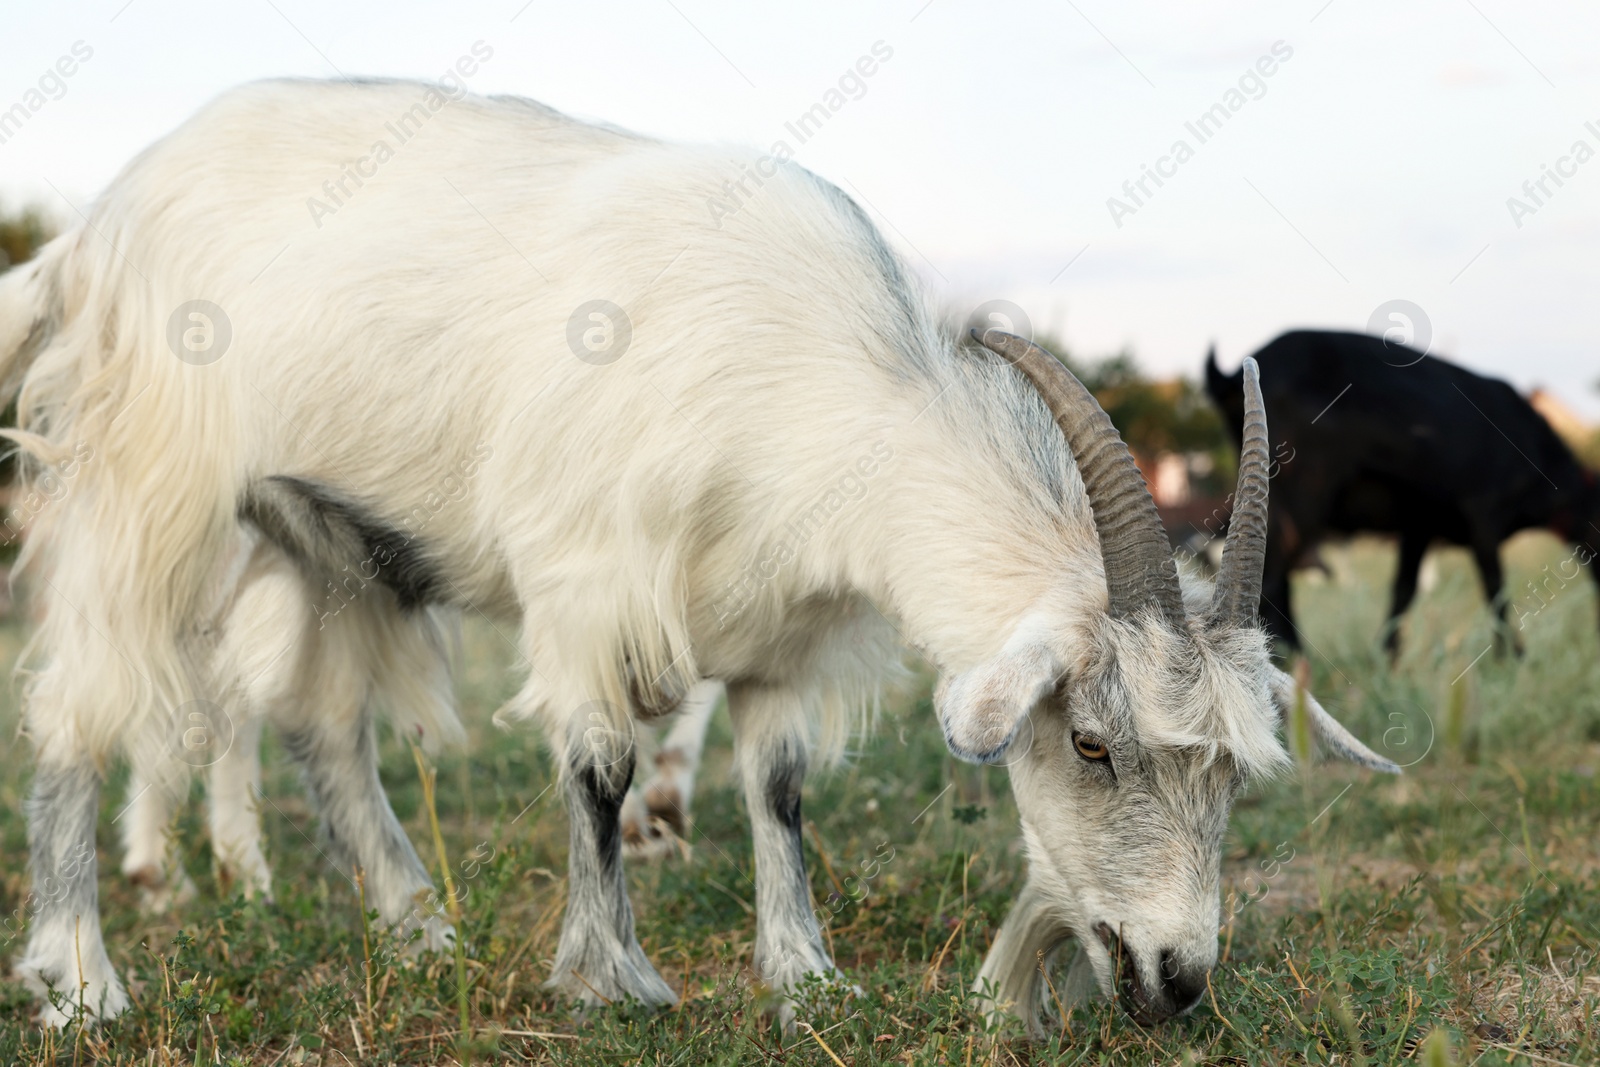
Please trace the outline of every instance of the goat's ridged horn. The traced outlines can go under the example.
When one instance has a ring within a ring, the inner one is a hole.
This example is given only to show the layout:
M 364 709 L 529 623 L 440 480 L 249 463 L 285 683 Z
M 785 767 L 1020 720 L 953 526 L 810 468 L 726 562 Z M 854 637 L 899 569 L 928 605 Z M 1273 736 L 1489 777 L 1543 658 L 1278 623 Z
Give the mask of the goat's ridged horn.
M 1153 603 L 1171 624 L 1181 627 L 1185 617 L 1182 596 L 1170 546 L 1152 498 L 1126 444 L 1092 394 L 1051 353 L 1020 337 L 992 328 L 983 332 L 971 331 L 975 340 L 1001 356 L 1024 374 L 1041 395 L 1067 441 L 1085 487 L 1099 537 L 1112 615 L 1127 617 Z
M 1266 417 L 1256 360 L 1247 356 L 1243 365 L 1244 417 L 1238 478 L 1213 606 L 1213 617 L 1217 624 L 1240 627 L 1254 625 L 1259 608 L 1268 523 L 1269 453 Z

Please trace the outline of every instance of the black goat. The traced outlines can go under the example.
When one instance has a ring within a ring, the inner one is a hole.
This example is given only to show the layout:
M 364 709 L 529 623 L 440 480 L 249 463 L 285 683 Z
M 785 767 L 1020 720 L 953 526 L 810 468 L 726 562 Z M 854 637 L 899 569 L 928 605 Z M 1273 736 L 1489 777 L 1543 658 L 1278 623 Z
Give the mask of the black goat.
M 1272 489 L 1261 615 L 1270 632 L 1294 649 L 1300 644 L 1290 605 L 1290 571 L 1299 557 L 1329 535 L 1378 532 L 1399 534 L 1400 555 L 1385 643 L 1392 654 L 1398 650 L 1398 619 L 1414 598 L 1420 565 L 1430 542 L 1441 539 L 1472 551 L 1486 592 L 1505 630 L 1507 605 L 1498 548 L 1511 533 L 1543 526 L 1577 546 L 1574 560 L 1587 565 L 1600 545 L 1600 494 L 1595 480 L 1546 422 L 1510 385 L 1377 337 L 1352 333 L 1302 330 L 1284 333 L 1256 353 L 1273 437 L 1286 445 Z M 1237 441 L 1243 416 L 1241 378 L 1218 370 L 1214 348 L 1206 361 L 1207 388 Z

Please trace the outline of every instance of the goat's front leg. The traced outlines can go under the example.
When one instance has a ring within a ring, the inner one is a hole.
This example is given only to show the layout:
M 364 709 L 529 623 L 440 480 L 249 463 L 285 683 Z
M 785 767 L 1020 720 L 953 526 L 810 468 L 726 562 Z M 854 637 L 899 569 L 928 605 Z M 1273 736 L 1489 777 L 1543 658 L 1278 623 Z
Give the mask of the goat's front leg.
M 754 964 L 763 981 L 782 997 L 777 1011 L 787 1026 L 794 1016 L 789 996 L 809 974 L 832 979 L 841 975 L 827 951 L 811 897 L 802 848 L 801 793 L 807 765 L 807 728 L 802 700 L 790 689 L 752 685 L 730 686 L 729 707 L 735 735 L 735 760 L 750 816 L 755 857 L 757 927 Z
M 29 939 L 26 952 L 16 968 L 26 985 L 43 1000 L 41 1022 L 60 1028 L 80 1012 L 92 1019 L 112 1018 L 130 1004 L 104 948 L 98 905 L 95 833 L 100 780 L 89 760 L 54 764 L 41 757 L 26 809 L 33 878 Z
M 620 810 L 633 776 L 635 758 L 632 731 L 620 723 L 580 724 L 568 741 L 562 778 L 570 825 L 569 882 L 567 909 L 549 987 L 583 1001 L 587 1006 L 633 999 L 646 1004 L 669 1005 L 677 1000 L 638 944 L 622 863 Z

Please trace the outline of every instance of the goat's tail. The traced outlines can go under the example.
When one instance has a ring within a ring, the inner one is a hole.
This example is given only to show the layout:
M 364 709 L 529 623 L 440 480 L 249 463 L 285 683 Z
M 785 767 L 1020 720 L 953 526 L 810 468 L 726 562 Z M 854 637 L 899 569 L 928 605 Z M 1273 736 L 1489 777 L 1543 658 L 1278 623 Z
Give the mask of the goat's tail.
M 18 450 L 21 481 L 4 522 L 7 541 L 28 532 L 18 564 L 40 602 L 40 625 L 19 669 L 27 675 L 25 725 L 44 759 L 104 758 L 129 738 L 129 729 L 155 719 L 176 721 L 176 711 L 203 688 L 188 649 L 203 622 L 222 555 L 235 537 L 237 430 L 228 393 L 213 374 L 175 357 L 166 340 L 168 319 L 185 301 L 182 279 L 140 272 L 124 252 L 135 242 L 110 212 L 100 216 L 98 229 L 81 228 L 50 242 L 36 259 L 0 276 L 0 399 L 17 399 L 17 427 L 0 431 Z

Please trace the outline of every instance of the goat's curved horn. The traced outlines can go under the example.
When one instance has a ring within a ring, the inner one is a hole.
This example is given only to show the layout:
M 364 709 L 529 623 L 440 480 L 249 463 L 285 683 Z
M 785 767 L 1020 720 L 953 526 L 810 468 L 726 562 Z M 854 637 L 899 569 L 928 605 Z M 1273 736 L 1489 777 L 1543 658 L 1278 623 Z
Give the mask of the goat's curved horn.
M 1041 395 L 1067 441 L 1083 481 L 1099 537 L 1112 615 L 1125 617 L 1153 604 L 1171 624 L 1181 627 L 1185 617 L 1182 595 L 1170 546 L 1152 498 L 1126 444 L 1092 394 L 1053 355 L 1021 337 L 992 328 L 983 332 L 973 329 L 973 338 L 1020 370 Z
M 1217 624 L 1238 627 L 1253 625 L 1259 609 L 1268 522 L 1269 458 L 1266 416 L 1256 360 L 1246 357 L 1243 366 L 1244 413 L 1241 455 L 1232 511 L 1213 603 L 1213 618 Z

